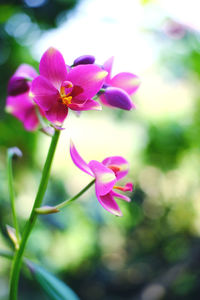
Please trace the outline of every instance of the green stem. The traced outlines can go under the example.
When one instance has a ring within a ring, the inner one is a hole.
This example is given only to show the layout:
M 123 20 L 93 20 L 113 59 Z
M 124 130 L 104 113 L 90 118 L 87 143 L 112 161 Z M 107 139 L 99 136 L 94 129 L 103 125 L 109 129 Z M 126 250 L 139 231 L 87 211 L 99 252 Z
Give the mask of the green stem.
M 13 184 L 13 176 L 12 163 L 13 155 L 15 154 L 13 150 L 13 148 L 9 148 L 7 154 L 7 170 L 8 184 L 9 196 L 10 196 L 13 219 L 14 227 L 16 231 L 16 237 L 19 244 L 20 238 L 19 229 L 17 219 L 15 207 L 15 196 Z
M 37 213 L 35 211 L 36 208 L 40 207 L 46 190 L 50 173 L 52 163 L 54 155 L 58 141 L 60 133 L 60 131 L 56 130 L 51 142 L 50 146 L 44 167 L 43 169 L 42 176 L 38 190 L 32 210 L 29 218 L 25 226 L 25 227 L 21 240 L 19 248 L 16 252 L 13 260 L 13 264 L 11 272 L 10 289 L 10 295 L 9 299 L 12 300 L 17 300 L 18 289 L 18 285 L 20 270 L 21 268 L 23 255 L 27 241 L 36 221 L 37 217 Z
M 78 198 L 84 193 L 94 184 L 95 180 L 95 179 L 93 180 L 84 188 L 77 194 L 71 198 L 55 206 L 54 208 L 59 209 L 60 209 L 66 206 L 70 203 L 74 201 Z

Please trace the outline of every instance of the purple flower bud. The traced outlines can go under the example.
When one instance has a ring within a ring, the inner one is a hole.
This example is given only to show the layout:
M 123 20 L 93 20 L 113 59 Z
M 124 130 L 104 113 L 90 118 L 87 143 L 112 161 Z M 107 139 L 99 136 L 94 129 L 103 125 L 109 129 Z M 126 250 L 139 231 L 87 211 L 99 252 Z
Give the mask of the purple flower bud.
M 85 55 L 81 56 L 75 59 L 73 65 L 74 66 L 85 64 L 93 64 L 95 61 L 95 57 L 91 55 Z
M 21 150 L 17 147 L 10 147 L 12 148 L 8 148 L 8 155 L 13 158 L 14 157 L 22 157 L 22 155 L 23 155 Z
M 28 91 L 29 89 L 29 85 L 27 80 L 23 77 L 20 77 L 14 76 L 9 80 L 8 87 L 8 94 L 11 96 L 16 96 L 24 93 Z
M 127 92 L 122 89 L 113 87 L 108 87 L 107 89 L 106 87 L 104 94 L 103 93 L 104 99 L 104 104 L 125 110 L 130 110 L 134 108 L 135 108 L 135 106 Z

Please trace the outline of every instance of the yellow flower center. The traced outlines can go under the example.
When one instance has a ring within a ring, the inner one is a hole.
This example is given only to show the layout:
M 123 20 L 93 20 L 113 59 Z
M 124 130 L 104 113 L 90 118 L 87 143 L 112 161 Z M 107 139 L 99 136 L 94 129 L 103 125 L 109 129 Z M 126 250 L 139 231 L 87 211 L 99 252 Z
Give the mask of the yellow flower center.
M 72 100 L 72 96 L 70 96 L 72 89 L 70 89 L 74 86 L 73 85 L 71 82 L 65 81 L 67 82 L 64 82 L 60 89 L 60 95 L 62 103 L 67 106 L 70 104 L 71 104 Z M 66 92 L 67 90 L 68 88 L 68 92 Z
M 62 99 L 62 103 L 68 106 L 70 103 L 71 105 L 72 97 L 73 96 L 67 96 L 60 98 Z

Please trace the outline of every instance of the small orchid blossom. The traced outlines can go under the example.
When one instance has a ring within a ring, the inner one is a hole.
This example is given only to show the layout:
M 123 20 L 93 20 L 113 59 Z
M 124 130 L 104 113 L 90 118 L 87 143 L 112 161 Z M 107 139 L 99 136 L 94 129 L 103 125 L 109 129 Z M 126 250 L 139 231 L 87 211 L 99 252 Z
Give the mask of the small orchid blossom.
M 8 96 L 6 100 L 6 112 L 10 113 L 20 120 L 23 123 L 26 130 L 31 131 L 35 130 L 38 127 L 39 123 L 38 117 L 36 113 L 35 107 L 36 105 L 33 100 L 32 95 L 30 91 L 32 80 L 38 76 L 38 75 L 34 68 L 27 64 L 23 64 L 19 66 L 19 67 L 11 78 L 8 84 Z
M 75 66 L 73 69 L 66 66 L 63 56 L 59 51 L 53 48 L 49 48 L 42 56 L 39 67 L 40 75 L 33 82 L 31 91 L 33 92 L 35 102 L 44 110 L 46 118 L 54 124 L 59 126 L 62 124 L 68 113 L 69 108 L 74 111 L 95 110 L 101 110 L 101 107 L 99 103 L 90 98 L 94 97 L 101 88 L 104 82 L 107 72 L 95 65 L 91 64 Z
M 131 199 L 124 195 L 118 193 L 114 190 L 119 190 L 124 192 L 128 191 L 132 191 L 133 187 L 133 183 L 128 183 L 124 186 L 120 186 L 116 185 L 119 180 L 127 175 L 129 168 L 127 160 L 120 156 L 114 156 L 106 158 L 101 162 L 94 160 L 91 161 L 87 164 L 79 154 L 76 149 L 73 143 L 71 141 L 70 152 L 71 156 L 74 163 L 77 167 L 86 173 L 95 178 L 95 185 L 96 195 L 98 200 L 103 207 L 105 209 L 111 213 L 117 216 L 122 216 L 121 211 L 114 197 L 122 199 L 130 203 Z
M 123 72 L 119 73 L 113 77 L 111 78 L 112 67 L 113 63 L 114 57 L 112 57 L 106 61 L 103 66 L 103 69 L 107 71 L 108 73 L 107 77 L 105 78 L 105 82 L 103 88 L 105 89 L 104 92 L 99 92 L 101 102 L 106 106 L 115 107 L 126 110 L 131 110 L 131 109 L 135 108 L 135 105 L 132 101 L 130 96 L 131 96 L 136 92 L 139 87 L 139 80 L 137 76 L 131 73 L 127 72 Z

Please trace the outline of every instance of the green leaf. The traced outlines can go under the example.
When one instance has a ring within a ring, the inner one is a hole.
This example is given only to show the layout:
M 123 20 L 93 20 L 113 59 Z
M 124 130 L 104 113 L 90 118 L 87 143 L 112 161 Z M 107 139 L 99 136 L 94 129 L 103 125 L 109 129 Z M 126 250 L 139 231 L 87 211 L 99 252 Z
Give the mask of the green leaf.
M 27 261 L 27 265 L 29 268 L 34 278 L 39 284 L 47 295 L 49 296 L 51 300 L 80 300 L 78 296 L 74 293 L 70 287 L 69 287 L 63 282 L 42 267 L 36 264 L 29 261 Z

